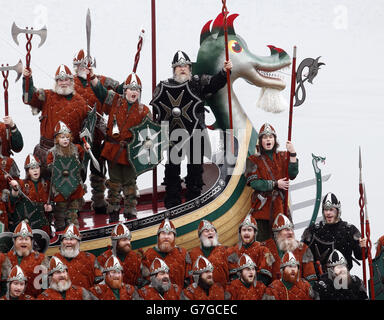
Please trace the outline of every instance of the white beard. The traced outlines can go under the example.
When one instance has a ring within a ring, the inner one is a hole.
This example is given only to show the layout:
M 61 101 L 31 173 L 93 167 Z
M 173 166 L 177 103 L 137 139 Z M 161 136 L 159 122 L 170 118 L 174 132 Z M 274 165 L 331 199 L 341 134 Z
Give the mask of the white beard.
M 67 280 L 63 283 L 64 282 L 55 283 L 57 282 L 51 282 L 50 287 L 51 288 L 56 291 L 61 292 L 67 291 L 71 286 L 72 285 L 71 280 Z
M 207 238 L 202 235 L 201 234 L 200 239 L 202 246 L 206 248 L 215 247 L 218 245 L 219 245 L 217 233 L 215 236 L 212 240 Z
M 290 251 L 293 252 L 299 245 L 299 241 L 295 239 L 283 239 L 277 238 L 276 242 L 279 249 L 284 252 Z
M 183 83 L 183 82 L 191 80 L 192 75 L 191 74 L 185 75 L 187 74 L 178 75 L 174 74 L 174 77 L 173 77 L 175 81 L 179 83 Z
M 54 93 L 55 92 L 60 95 L 66 96 L 70 94 L 74 93 L 74 84 L 71 84 L 71 86 L 66 88 L 60 88 L 56 82 L 54 89 Z
M 61 255 L 62 255 L 66 258 L 74 258 L 78 255 L 80 251 L 79 246 L 80 246 L 78 242 L 73 250 L 72 248 L 68 249 L 63 248 L 63 246 L 60 247 L 60 251 Z
M 257 107 L 262 109 L 265 111 L 275 113 L 280 113 L 284 111 L 287 107 L 288 105 L 287 103 L 281 94 L 281 91 L 276 89 L 263 87 L 261 90 L 259 98 L 256 105 Z
M 82 70 L 84 71 L 79 71 L 77 72 L 77 76 L 82 78 L 83 79 L 87 79 L 87 75 L 86 71 Z

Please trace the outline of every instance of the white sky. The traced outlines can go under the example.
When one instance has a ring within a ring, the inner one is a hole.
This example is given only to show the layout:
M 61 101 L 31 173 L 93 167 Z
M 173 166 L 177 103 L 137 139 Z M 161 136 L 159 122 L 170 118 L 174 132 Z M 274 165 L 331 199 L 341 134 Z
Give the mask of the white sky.
M 294 110 L 292 136 L 300 161 L 300 172 L 296 182 L 314 178 L 311 153 L 327 157 L 325 166 L 321 166 L 323 174 L 331 173 L 332 177 L 323 186 L 323 194 L 330 191 L 334 192 L 342 203 L 342 218 L 360 228 L 358 198 L 358 146 L 363 148 L 363 178 L 366 185 L 371 226 L 371 239 L 374 244 L 383 233 L 384 219 L 381 215 L 383 191 L 382 149 L 384 120 L 383 114 L 384 81 L 382 77 L 384 67 L 380 57 L 384 48 L 384 2 L 379 0 L 366 1 L 296 0 L 227 0 L 228 12 L 241 14 L 235 21 L 235 30 L 247 43 L 250 51 L 261 56 L 269 55 L 268 44 L 285 49 L 291 56 L 294 44 L 298 47 L 297 65 L 305 58 L 322 56 L 321 61 L 326 63 L 319 72 L 312 85 L 307 85 L 307 99 L 304 105 Z M 20 28 L 33 25 L 37 29 L 44 25 L 48 28 L 47 42 L 38 49 L 39 39 L 33 39 L 32 66 L 35 86 L 45 88 L 52 88 L 54 74 L 59 64 L 64 63 L 71 67 L 73 57 L 80 48 L 86 48 L 85 19 L 87 8 L 91 9 L 92 25 L 91 54 L 97 59 L 97 72 L 123 81 L 132 70 L 139 32 L 143 28 L 147 31 L 137 72 L 144 85 L 142 100 L 147 105 L 151 98 L 151 37 L 150 0 L 76 1 L 72 0 L 62 1 L 0 1 L 3 16 L 0 22 L 0 63 L 16 64 L 20 57 L 25 64 L 25 39 L 23 35 L 19 36 L 19 47 L 14 43 L 11 36 L 11 26 L 14 21 Z M 196 59 L 201 28 L 209 20 L 214 19 L 221 10 L 221 1 L 205 0 L 157 0 L 157 81 L 171 76 L 170 64 L 174 53 L 179 49 L 188 53 L 192 60 Z M 21 169 L 28 153 L 32 152 L 39 138 L 39 123 L 21 99 L 21 80 L 15 85 L 13 73 L 10 77 L 9 100 L 10 113 L 24 135 L 25 147 L 15 158 Z M 280 144 L 284 146 L 287 136 L 288 111 L 278 115 L 269 114 L 255 107 L 260 90 L 239 79 L 233 86 L 244 109 L 257 130 L 266 122 L 270 122 L 277 131 Z M 315 198 L 315 187 L 292 193 L 293 203 Z M 305 221 L 312 216 L 312 207 L 294 212 L 294 222 Z M 148 187 L 152 181 L 149 173 L 139 177 L 139 184 Z M 287 88 L 284 93 L 288 102 L 290 82 L 287 76 Z M 1 97 L 0 113 L 4 115 L 3 101 Z M 303 230 L 297 230 L 295 235 L 300 236 Z M 359 269 L 356 265 L 353 272 L 358 273 Z

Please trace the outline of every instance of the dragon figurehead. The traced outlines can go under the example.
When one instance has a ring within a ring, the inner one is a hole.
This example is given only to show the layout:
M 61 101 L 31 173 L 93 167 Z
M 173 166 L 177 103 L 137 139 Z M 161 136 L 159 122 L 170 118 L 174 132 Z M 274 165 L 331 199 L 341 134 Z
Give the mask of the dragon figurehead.
M 252 53 L 248 48 L 247 44 L 244 39 L 235 32 L 233 24 L 238 14 L 233 14 L 228 16 L 227 20 L 228 40 L 229 56 L 233 63 L 231 75 L 231 84 L 238 78 L 243 78 L 249 83 L 258 87 L 262 88 L 261 95 L 258 102 L 258 106 L 273 112 L 280 112 L 283 110 L 281 104 L 280 96 L 279 92 L 285 88 L 285 82 L 278 75 L 278 71 L 289 66 L 291 62 L 289 56 L 285 51 L 274 46 L 268 46 L 271 52 L 270 56 L 259 56 Z M 193 73 L 198 75 L 205 74 L 216 74 L 221 68 L 225 59 L 224 36 L 223 15 L 220 13 L 213 23 L 212 28 L 210 28 L 212 20 L 208 21 L 202 29 L 200 37 L 200 46 L 197 57 L 197 61 L 193 65 Z M 216 118 L 216 122 L 212 128 L 229 129 L 229 119 L 226 87 L 207 100 L 207 105 L 211 106 Z M 232 95 L 234 126 L 241 127 L 247 117 L 241 107 L 234 92 Z

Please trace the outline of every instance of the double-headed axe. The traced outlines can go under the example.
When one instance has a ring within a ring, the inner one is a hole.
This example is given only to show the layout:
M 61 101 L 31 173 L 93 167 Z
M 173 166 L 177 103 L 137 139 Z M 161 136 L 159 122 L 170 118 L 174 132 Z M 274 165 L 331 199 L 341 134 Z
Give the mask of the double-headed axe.
M 97 160 L 93 154 L 91 150 L 92 149 L 87 149 L 84 147 L 88 153 L 90 157 L 95 168 L 100 172 L 101 172 L 100 166 Z M 87 128 L 86 128 L 80 133 L 80 137 L 85 145 L 86 142 L 85 137 L 88 137 L 91 142 L 92 142 L 92 136 Z
M 16 82 L 18 81 L 21 76 L 23 67 L 21 60 L 19 60 L 19 62 L 13 66 L 9 66 L 8 63 L 5 67 L 2 63 L 0 70 L 4 78 L 3 82 L 4 92 L 5 113 L 5 116 L 8 116 L 8 84 L 9 86 L 8 80 L 9 70 L 13 70 L 17 73 L 17 77 L 15 81 Z M 9 129 L 7 125 L 6 134 L 8 140 L 9 137 Z
M 42 46 L 46 40 L 47 36 L 47 30 L 46 26 L 39 30 L 33 30 L 33 28 L 20 29 L 15 23 L 13 23 L 11 31 L 12 37 L 16 44 L 19 45 L 18 39 L 17 38 L 20 33 L 24 33 L 26 36 L 27 41 L 26 46 L 27 53 L 26 56 L 26 66 L 27 70 L 30 70 L 30 64 L 32 44 L 31 41 L 34 34 L 39 35 L 41 40 L 39 45 L 38 47 Z M 26 80 L 25 85 L 24 102 L 27 103 L 28 101 L 29 81 L 29 77 L 27 77 Z

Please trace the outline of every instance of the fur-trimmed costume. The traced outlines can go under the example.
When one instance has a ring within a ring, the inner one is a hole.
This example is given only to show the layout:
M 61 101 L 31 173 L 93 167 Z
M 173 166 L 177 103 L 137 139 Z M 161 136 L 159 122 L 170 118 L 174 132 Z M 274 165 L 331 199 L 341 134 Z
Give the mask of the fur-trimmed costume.
M 376 252 L 375 258 L 376 257 L 378 257 L 381 253 L 384 247 L 384 236 L 380 237 L 377 243 Z
M 31 296 L 36 297 L 42 292 L 42 289 L 36 289 L 34 286 L 34 282 L 36 277 L 41 277 L 42 271 L 39 267 L 40 266 L 46 267 L 48 270 L 49 262 L 47 257 L 42 253 L 37 252 L 33 250 L 28 256 L 24 257 L 18 257 L 15 251 L 12 250 L 7 253 L 7 257 L 10 262 L 11 268 L 18 264 L 23 270 L 25 276 L 27 277 L 26 288 L 24 293 Z M 34 273 L 36 266 L 39 273 Z
M 90 289 L 90 292 L 94 295 L 100 300 L 138 300 L 139 298 L 138 294 L 134 286 L 127 284 L 123 284 L 121 289 L 117 290 L 112 290 L 108 285 L 103 282 L 94 286 Z
M 256 285 L 248 285 L 244 283 L 241 279 L 236 279 L 226 286 L 226 295 L 228 300 L 261 300 L 265 292 L 266 287 L 261 281 L 256 281 Z
M 13 128 L 9 128 L 9 136 L 7 140 L 7 138 L 6 125 L 2 122 L 0 122 L 0 133 L 1 155 L 8 157 L 12 156 L 12 151 L 16 152 L 16 153 L 20 152 L 23 148 L 24 145 L 23 138 L 20 132 L 16 126 L 15 124 Z
M 209 252 L 204 252 L 200 246 L 194 248 L 189 251 L 189 254 L 192 267 L 200 255 L 206 257 L 210 261 L 214 268 L 213 271 L 213 278 L 215 283 L 220 283 L 225 289 L 225 287 L 229 281 L 229 268 L 228 261 L 227 246 L 219 245 L 212 248 L 208 255 L 205 254 Z
M 164 293 L 165 294 L 160 294 L 157 290 L 150 285 L 146 285 L 146 286 L 138 290 L 139 295 L 142 299 L 147 300 L 179 300 L 180 298 L 181 291 L 180 287 L 175 284 L 172 283 L 169 290 Z
M 308 281 L 300 279 L 294 284 L 290 284 L 292 283 L 285 284 L 284 281 L 278 280 L 273 281 L 271 285 L 267 287 L 264 295 L 263 300 L 313 300 L 314 296 L 314 293 Z
M 258 269 L 256 270 L 258 278 L 260 278 L 260 276 L 265 277 L 270 280 L 272 279 L 272 264 L 274 260 L 273 256 L 267 247 L 261 245 L 260 242 L 254 241 L 251 245 L 246 246 L 237 244 L 235 246 L 228 248 L 227 252 L 228 258 L 228 262 L 231 275 L 235 275 L 237 271 L 236 272 L 238 262 L 240 258 L 244 253 L 251 257 L 251 258 L 255 263 Z
M 123 257 L 122 255 L 117 255 L 123 268 L 123 283 L 129 284 L 134 286 L 138 285 L 139 278 L 141 278 L 141 263 L 142 259 L 140 254 L 134 251 L 131 251 Z M 106 262 L 113 254 L 112 249 L 109 249 L 97 257 L 98 262 L 100 266 L 104 266 Z
M 181 294 L 180 300 L 224 300 L 224 289 L 221 284 L 217 283 L 215 283 L 209 288 L 208 292 L 196 283 L 193 283 L 183 290 Z
M 147 249 L 143 256 L 142 263 L 142 272 L 143 278 L 149 279 L 149 273 L 150 267 L 153 261 L 157 258 L 162 259 L 167 265 L 170 269 L 169 274 L 170 280 L 172 284 L 176 284 L 178 287 L 183 288 L 188 277 L 191 267 L 191 263 L 188 257 L 186 249 L 179 247 L 175 247 L 168 253 L 161 253 L 157 247 Z
M 68 268 L 68 273 L 73 284 L 89 289 L 97 283 L 101 281 L 102 277 L 102 271 L 100 266 L 96 258 L 92 253 L 80 251 L 78 255 L 74 258 L 70 259 L 66 258 L 59 253 L 56 253 L 55 256 L 59 258 Z
M 37 300 L 97 300 L 97 298 L 91 293 L 87 290 L 85 288 L 74 285 L 72 285 L 69 289 L 64 292 L 59 292 L 51 288 L 49 288 L 42 293 L 37 297 Z
M 311 251 L 305 243 L 300 242 L 297 248 L 292 252 L 297 260 L 300 264 L 300 277 L 308 281 L 313 281 L 317 280 L 316 272 L 314 266 L 313 260 L 313 256 Z M 263 246 L 267 247 L 272 254 L 275 260 L 272 266 L 272 271 L 273 281 L 281 278 L 280 270 L 281 260 L 285 252 L 281 252 L 277 247 L 275 240 L 271 238 L 261 243 Z

